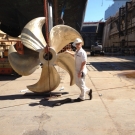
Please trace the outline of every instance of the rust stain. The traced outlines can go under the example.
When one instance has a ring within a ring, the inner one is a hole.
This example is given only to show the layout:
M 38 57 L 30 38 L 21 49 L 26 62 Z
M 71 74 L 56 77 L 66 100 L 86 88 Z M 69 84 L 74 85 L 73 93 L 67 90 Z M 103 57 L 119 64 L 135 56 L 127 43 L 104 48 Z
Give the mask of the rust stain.
M 128 72 L 130 73 L 126 72 L 128 73 L 123 73 L 120 75 L 124 75 L 128 78 L 135 78 L 135 72 Z

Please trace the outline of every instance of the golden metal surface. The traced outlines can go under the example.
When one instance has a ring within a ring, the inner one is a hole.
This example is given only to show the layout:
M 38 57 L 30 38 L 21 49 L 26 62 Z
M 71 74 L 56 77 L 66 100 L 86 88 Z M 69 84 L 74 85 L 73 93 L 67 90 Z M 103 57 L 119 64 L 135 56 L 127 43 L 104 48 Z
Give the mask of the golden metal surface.
M 61 53 L 57 55 L 56 65 L 57 63 L 57 65 L 65 70 L 69 73 L 70 77 L 70 85 L 71 85 L 75 84 L 75 80 L 74 76 L 75 72 L 75 61 L 74 57 L 67 53 Z
M 54 66 L 50 66 L 48 67 L 47 65 L 43 65 L 43 67 L 39 81 L 35 84 L 33 85 L 27 86 L 28 89 L 34 92 L 48 92 L 52 91 L 57 88 L 60 82 L 60 77 L 57 71 Z
M 80 34 L 74 29 L 68 26 L 64 25 L 58 25 L 52 28 L 50 33 L 49 44 L 50 48 L 49 53 L 51 54 L 46 53 L 44 50 L 46 46 L 46 43 L 42 33 L 42 27 L 45 21 L 45 17 L 41 17 L 34 19 L 27 24 L 24 28 L 21 34 L 21 39 L 22 43 L 26 46 L 26 50 L 28 50 L 22 55 L 18 54 L 15 49 L 12 45 L 9 50 L 9 61 L 12 67 L 18 74 L 23 75 L 29 75 L 35 71 L 40 63 L 44 64 L 42 70 L 41 75 L 39 80 L 36 84 L 28 86 L 27 86 L 29 90 L 39 93 L 45 92 L 49 92 L 57 88 L 60 82 L 60 77 L 57 71 L 54 66 L 56 64 L 68 72 L 70 76 L 70 85 L 73 85 L 75 82 L 74 76 L 75 68 L 75 64 L 74 57 L 69 54 L 65 53 L 57 54 L 60 50 L 68 44 L 72 42 L 77 38 L 79 38 L 83 40 Z
M 21 35 L 21 40 L 22 42 L 26 47 L 36 51 L 40 51 L 42 49 L 46 46 L 46 43 L 44 37 L 42 33 L 42 27 L 45 22 L 45 17 L 40 17 L 36 18 L 32 20 L 28 23 L 26 25 L 23 29 Z
M 57 53 L 64 47 L 68 44 L 75 41 L 76 38 L 78 38 L 82 39 L 83 42 L 82 36 L 81 36 L 79 32 L 78 32 L 74 29 L 73 28 L 66 25 L 57 25 L 51 29 L 50 34 L 49 41 L 49 45 L 55 49 L 56 53 Z M 84 43 L 85 42 L 81 43 L 84 44 Z
M 49 51 L 52 55 L 52 59 L 49 60 L 49 62 L 48 64 L 48 60 L 46 60 L 43 56 L 46 54 L 44 50 L 42 50 L 39 52 L 39 56 L 40 62 L 44 64 L 45 65 L 49 65 L 47 64 L 51 65 L 55 65 L 54 64 L 56 60 L 57 55 L 54 49 L 55 48 L 50 47 L 49 50 Z
M 10 64 L 12 67 L 18 74 L 26 76 L 32 74 L 38 67 L 40 62 L 37 56 L 32 54 L 32 53 L 27 54 L 23 55 L 19 54 L 15 49 L 13 45 L 11 45 L 8 52 L 8 59 L 10 63 Z

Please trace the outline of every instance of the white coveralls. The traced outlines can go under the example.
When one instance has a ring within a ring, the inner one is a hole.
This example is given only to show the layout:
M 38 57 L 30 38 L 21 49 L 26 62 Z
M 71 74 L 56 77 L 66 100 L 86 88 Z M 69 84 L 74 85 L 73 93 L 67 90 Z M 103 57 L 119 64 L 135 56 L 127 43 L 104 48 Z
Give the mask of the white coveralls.
M 85 96 L 86 92 L 90 90 L 90 89 L 86 87 L 85 82 L 85 77 L 87 73 L 86 63 L 84 66 L 83 72 L 84 76 L 79 78 L 78 75 L 79 71 L 80 73 L 81 64 L 85 61 L 87 61 L 87 55 L 85 51 L 81 48 L 78 52 L 76 50 L 75 57 L 75 79 L 76 85 L 80 88 L 81 92 L 80 96 L 79 97 L 80 99 L 85 100 Z

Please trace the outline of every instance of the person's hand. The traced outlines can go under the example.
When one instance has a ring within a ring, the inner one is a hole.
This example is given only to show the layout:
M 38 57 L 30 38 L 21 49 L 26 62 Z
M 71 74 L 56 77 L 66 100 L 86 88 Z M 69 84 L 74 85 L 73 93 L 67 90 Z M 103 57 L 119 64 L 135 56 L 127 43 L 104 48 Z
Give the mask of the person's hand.
M 69 53 L 68 49 L 67 51 L 66 49 L 65 53 Z
M 74 53 L 70 51 L 66 50 L 65 53 L 67 53 L 73 56 L 74 58 Z

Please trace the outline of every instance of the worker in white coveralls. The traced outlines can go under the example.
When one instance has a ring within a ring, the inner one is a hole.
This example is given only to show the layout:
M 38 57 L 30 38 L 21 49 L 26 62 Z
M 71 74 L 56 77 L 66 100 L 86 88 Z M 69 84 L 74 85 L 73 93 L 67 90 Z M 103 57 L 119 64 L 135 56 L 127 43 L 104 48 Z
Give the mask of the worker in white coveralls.
M 76 85 L 80 88 L 81 92 L 81 93 L 78 98 L 73 101 L 77 102 L 84 101 L 85 99 L 85 94 L 88 94 L 91 101 L 92 97 L 92 89 L 87 88 L 85 84 L 85 77 L 87 73 L 86 63 L 87 61 L 87 55 L 83 48 L 82 47 L 83 44 L 81 43 L 83 43 L 81 39 L 80 38 L 76 38 L 76 39 L 73 44 L 76 48 L 76 50 L 75 54 L 70 53 L 72 52 L 66 51 L 66 52 L 71 54 L 71 55 L 75 56 L 75 79 Z

